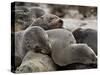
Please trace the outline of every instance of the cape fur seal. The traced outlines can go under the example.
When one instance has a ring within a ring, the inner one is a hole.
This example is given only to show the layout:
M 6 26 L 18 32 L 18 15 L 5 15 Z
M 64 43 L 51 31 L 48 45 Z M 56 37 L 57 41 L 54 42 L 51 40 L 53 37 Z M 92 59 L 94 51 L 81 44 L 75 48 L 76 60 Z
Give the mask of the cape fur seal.
M 46 14 L 42 16 L 34 21 L 31 25 L 32 26 L 39 26 L 46 30 L 52 29 L 61 28 L 63 27 L 63 22 L 60 18 L 55 15 L 51 14 Z
M 85 44 L 81 44 L 80 42 L 80 44 L 76 44 L 76 41 L 74 37 L 70 31 L 63 29 L 55 29 L 51 30 L 48 30 L 47 32 L 49 37 L 51 41 L 51 48 L 52 46 L 51 52 L 52 60 L 53 58 L 54 62 L 60 66 L 64 66 L 74 63 L 80 63 L 87 64 L 96 63 L 97 61 L 96 56 L 94 52 L 90 47 Z
M 18 32 L 15 33 L 15 56 L 19 57 L 20 59 L 21 57 L 21 61 L 23 59 L 27 52 L 31 50 L 36 50 L 33 52 L 40 52 L 45 54 L 49 54 L 50 44 L 49 42 L 47 33 L 45 32 L 43 28 L 36 26 L 32 27 L 28 27 L 26 30 Z
M 31 25 L 33 21 L 34 21 L 38 18 L 45 14 L 45 12 L 42 8 L 38 7 L 30 7 L 30 8 L 26 6 L 16 6 L 15 10 L 12 10 L 12 14 L 15 13 L 15 31 L 25 30 L 27 27 Z M 13 21 L 13 20 L 12 19 L 12 21 Z
M 38 18 L 44 15 L 45 13 L 45 11 L 40 7 L 31 7 L 29 8 L 30 12 L 30 16 L 34 18 Z
M 73 34 L 78 44 L 79 43 L 85 43 L 89 45 L 94 51 L 96 54 L 97 56 L 97 31 L 92 29 L 85 29 L 80 28 L 76 29 L 74 32 L 73 30 Z

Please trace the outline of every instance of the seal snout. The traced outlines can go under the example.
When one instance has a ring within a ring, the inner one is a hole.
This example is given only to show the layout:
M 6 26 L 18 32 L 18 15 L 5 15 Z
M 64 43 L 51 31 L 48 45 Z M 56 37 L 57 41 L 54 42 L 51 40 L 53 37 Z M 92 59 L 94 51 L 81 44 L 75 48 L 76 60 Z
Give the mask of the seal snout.
M 59 19 L 54 19 L 50 22 L 49 27 L 50 29 L 61 28 L 62 28 L 63 24 L 63 19 L 62 21 L 59 17 Z
M 61 27 L 62 29 L 63 23 L 63 22 L 60 18 L 57 23 L 58 23 L 60 29 Z

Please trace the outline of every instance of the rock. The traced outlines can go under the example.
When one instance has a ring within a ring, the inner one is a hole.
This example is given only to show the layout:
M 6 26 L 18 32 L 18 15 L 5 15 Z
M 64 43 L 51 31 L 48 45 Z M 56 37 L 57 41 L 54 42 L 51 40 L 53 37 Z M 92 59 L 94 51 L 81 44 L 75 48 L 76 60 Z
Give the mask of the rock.
M 90 69 L 97 68 L 97 64 L 88 64 L 76 63 L 72 63 L 74 64 L 70 64 L 66 66 L 58 66 L 58 70 L 57 68 L 58 71 L 65 70 L 75 70 L 86 69 Z
M 16 73 L 23 73 L 36 72 L 42 72 L 51 71 L 55 71 L 56 69 L 56 67 L 52 60 L 48 55 L 44 55 L 39 53 L 34 53 L 33 51 L 29 51 L 24 58 L 21 65 L 17 68 Z

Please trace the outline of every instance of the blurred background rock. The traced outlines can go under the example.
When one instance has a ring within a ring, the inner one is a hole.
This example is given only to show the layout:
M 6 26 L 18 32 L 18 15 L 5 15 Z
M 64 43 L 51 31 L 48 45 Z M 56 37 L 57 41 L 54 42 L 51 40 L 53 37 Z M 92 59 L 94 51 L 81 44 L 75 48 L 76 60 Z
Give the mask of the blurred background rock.
M 56 15 L 63 19 L 64 23 L 63 27 L 71 31 L 73 31 L 78 28 L 80 27 L 83 28 L 89 28 L 97 30 L 97 7 L 89 6 L 83 6 L 69 5 L 65 4 L 67 5 L 51 4 L 35 3 L 18 2 L 15 3 L 15 11 L 14 10 L 11 12 L 15 12 L 15 27 L 15 31 L 18 31 L 26 29 L 33 21 L 34 16 L 33 18 L 32 15 L 29 15 L 34 13 L 30 12 L 31 8 L 34 7 L 38 7 L 42 8 L 45 12 L 46 13 L 51 13 Z

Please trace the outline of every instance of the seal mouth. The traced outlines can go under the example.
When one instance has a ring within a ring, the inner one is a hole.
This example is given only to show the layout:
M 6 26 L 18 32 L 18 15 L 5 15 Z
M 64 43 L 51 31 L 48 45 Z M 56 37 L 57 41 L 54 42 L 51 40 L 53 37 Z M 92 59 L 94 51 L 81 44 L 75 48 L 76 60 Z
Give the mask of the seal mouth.
M 50 48 L 42 48 L 37 46 L 35 49 L 36 54 L 37 53 L 40 53 L 48 55 L 50 54 Z
M 45 54 L 50 55 L 51 51 L 51 48 L 49 47 L 45 47 L 47 48 L 41 49 L 41 53 Z
M 43 54 L 47 54 L 51 53 L 47 50 L 44 49 L 40 51 L 42 52 L 41 53 Z

